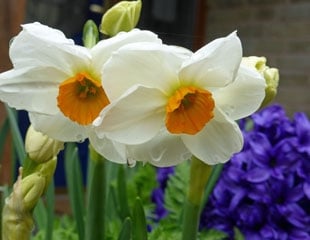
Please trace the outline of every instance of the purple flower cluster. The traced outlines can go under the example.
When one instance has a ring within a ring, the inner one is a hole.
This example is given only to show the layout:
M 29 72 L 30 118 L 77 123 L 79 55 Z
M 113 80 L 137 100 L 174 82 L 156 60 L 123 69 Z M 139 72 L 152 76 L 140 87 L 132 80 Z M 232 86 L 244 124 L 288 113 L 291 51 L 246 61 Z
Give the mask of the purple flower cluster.
M 234 156 L 224 167 L 220 177 L 201 216 L 201 228 L 214 228 L 225 231 L 233 238 L 233 228 L 238 228 L 244 235 L 246 239 L 257 240 L 265 239 L 294 240 L 303 240 L 310 239 L 310 122 L 304 113 L 296 113 L 291 121 L 287 116 L 280 105 L 273 105 L 251 116 L 253 123 L 251 130 L 246 130 L 248 121 L 243 121 L 240 125 L 243 130 L 245 143 L 242 151 Z
M 165 217 L 168 213 L 164 206 L 164 192 L 170 175 L 175 173 L 174 172 L 174 168 L 172 167 L 166 167 L 162 168 L 157 168 L 157 181 L 160 185 L 155 189 L 153 190 L 151 198 L 153 203 L 155 203 L 155 205 L 154 220 L 157 222 L 161 219 Z

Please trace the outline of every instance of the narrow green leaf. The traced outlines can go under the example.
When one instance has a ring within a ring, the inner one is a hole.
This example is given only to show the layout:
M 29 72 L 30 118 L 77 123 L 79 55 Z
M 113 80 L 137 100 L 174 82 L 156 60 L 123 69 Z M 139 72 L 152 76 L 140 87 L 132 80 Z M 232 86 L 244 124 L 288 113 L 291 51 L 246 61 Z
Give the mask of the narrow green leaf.
M 84 221 L 85 214 L 83 186 L 82 175 L 80 163 L 78 155 L 78 151 L 76 145 L 73 143 L 69 143 L 66 145 L 65 156 L 65 170 L 66 180 L 68 188 L 68 192 L 71 206 L 73 213 L 73 215 L 76 221 L 76 226 L 77 230 L 80 240 L 84 239 L 85 234 Z
M 45 240 L 52 240 L 53 238 L 53 231 L 54 217 L 55 199 L 55 190 L 54 183 L 55 182 L 51 181 L 47 189 L 46 195 L 47 213 L 47 221 L 46 219 L 47 224 L 46 225 Z
M 203 199 L 203 203 L 202 206 L 205 206 L 209 198 L 209 196 L 212 192 L 216 184 L 218 179 L 219 179 L 221 173 L 224 166 L 224 164 L 218 164 L 214 166 L 212 170 L 211 175 L 207 183 Z
M 87 189 L 87 208 L 85 226 L 86 224 L 85 233 L 85 239 L 105 239 L 105 225 L 106 217 L 105 219 L 106 196 L 106 177 L 105 164 L 106 160 L 93 150 L 89 153 L 92 159 L 89 161 L 89 165 L 90 169 L 89 173 L 91 177 Z
M 127 193 L 126 180 L 126 174 L 123 165 L 119 165 L 118 168 L 117 188 L 118 194 L 118 201 L 120 208 L 120 214 L 122 221 L 127 217 L 131 216 L 130 215 L 128 203 Z
M 24 147 L 24 142 L 20 133 L 19 127 L 18 127 L 16 110 L 15 110 L 11 108 L 7 106 L 9 105 L 5 105 L 9 120 L 10 126 L 12 133 L 12 138 L 14 146 L 14 148 L 16 151 L 17 152 L 17 156 L 21 165 L 26 157 L 26 153 Z
M 8 186 L 0 186 L 0 211 L 1 213 L 5 202 L 5 198 L 9 196 L 9 191 Z M 2 217 L 0 217 L 0 240 L 2 240 Z
M 38 201 L 35 208 L 34 209 L 34 217 L 36 225 L 36 226 L 38 229 L 39 230 L 45 230 L 47 225 L 47 210 L 43 203 L 42 199 L 38 199 L 40 200 Z
M 0 134 L 0 156 L 5 156 L 4 155 L 4 147 L 6 142 L 6 138 L 8 134 L 9 130 L 9 122 L 7 118 L 6 118 L 3 123 L 1 127 Z M 2 157 L 0 159 L 0 163 L 3 158 L 4 157 Z
M 141 199 L 138 197 L 136 200 L 133 210 L 133 225 L 132 232 L 133 240 L 146 240 L 147 238 L 147 227 L 146 222 L 145 215 Z
M 132 225 L 131 227 L 132 223 L 130 217 L 127 217 L 124 222 L 120 233 L 118 239 L 119 240 L 131 240 L 131 231 Z

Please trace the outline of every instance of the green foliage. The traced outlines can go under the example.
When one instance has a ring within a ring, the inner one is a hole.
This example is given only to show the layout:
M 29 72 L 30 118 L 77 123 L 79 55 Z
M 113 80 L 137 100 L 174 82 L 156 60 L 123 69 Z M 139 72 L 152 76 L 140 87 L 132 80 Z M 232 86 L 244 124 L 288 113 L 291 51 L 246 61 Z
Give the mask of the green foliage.
M 53 229 L 53 236 L 52 240 L 57 240 L 61 239 L 70 240 L 77 240 L 79 239 L 75 229 L 76 229 L 75 221 L 73 219 L 66 215 L 62 215 L 61 217 L 57 217 L 54 222 Z M 32 240 L 45 240 L 45 229 L 44 229 L 37 231 L 37 234 L 30 239 Z
M 190 163 L 187 161 L 175 167 L 175 175 L 171 176 L 167 183 L 167 187 L 165 191 L 165 206 L 169 213 L 168 218 L 178 226 L 180 226 L 183 212 L 182 209 L 186 200 L 189 179 L 190 167 Z
M 239 229 L 235 227 L 234 230 L 234 240 L 244 240 L 245 239 L 243 235 Z
M 198 236 L 198 239 L 205 240 L 223 240 L 228 238 L 228 235 L 225 233 L 221 231 L 215 229 L 211 229 L 209 230 L 200 232 Z

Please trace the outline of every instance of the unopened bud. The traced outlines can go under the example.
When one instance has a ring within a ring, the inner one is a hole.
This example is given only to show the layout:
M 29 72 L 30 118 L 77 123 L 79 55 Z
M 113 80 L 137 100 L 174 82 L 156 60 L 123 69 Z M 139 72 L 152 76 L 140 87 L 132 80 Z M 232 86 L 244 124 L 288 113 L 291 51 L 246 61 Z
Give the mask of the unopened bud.
M 101 21 L 100 30 L 104 35 L 113 36 L 122 31 L 128 32 L 134 28 L 137 24 L 139 20 L 141 11 L 142 4 L 141 0 L 135 1 L 122 1 L 116 4 L 107 11 L 103 16 Z
M 31 159 L 36 162 L 38 163 L 42 163 L 50 160 L 59 153 L 59 151 L 63 149 L 64 147 L 64 143 L 53 139 L 45 135 L 40 132 L 35 131 L 31 124 L 27 132 L 25 142 L 25 147 L 26 151 Z
M 265 106 L 271 102 L 277 94 L 277 90 L 279 82 L 279 72 L 277 68 L 271 68 L 265 65 L 267 61 L 265 57 L 261 57 L 251 56 L 249 57 L 244 57 L 242 60 L 242 64 L 255 69 L 256 70 L 264 77 L 266 84 L 265 93 L 265 97 L 261 105 L 261 107 Z

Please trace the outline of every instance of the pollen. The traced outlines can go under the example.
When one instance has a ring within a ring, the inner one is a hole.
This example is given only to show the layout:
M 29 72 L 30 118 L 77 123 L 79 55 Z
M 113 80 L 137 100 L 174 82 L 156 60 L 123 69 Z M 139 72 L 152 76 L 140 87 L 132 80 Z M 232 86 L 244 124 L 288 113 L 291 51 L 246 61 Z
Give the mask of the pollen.
M 215 105 L 214 100 L 212 97 L 212 93 L 206 90 L 191 86 L 187 87 L 181 87 L 170 97 L 166 106 L 166 127 L 170 133 L 179 134 L 188 134 L 193 135 L 199 132 L 214 116 L 213 110 Z
M 60 84 L 59 89 L 57 100 L 59 108 L 64 115 L 73 121 L 81 125 L 87 125 L 91 123 L 99 114 L 104 107 L 109 104 L 109 101 L 100 82 L 93 78 L 88 74 L 84 72 L 80 72 L 74 76 L 65 80 Z

